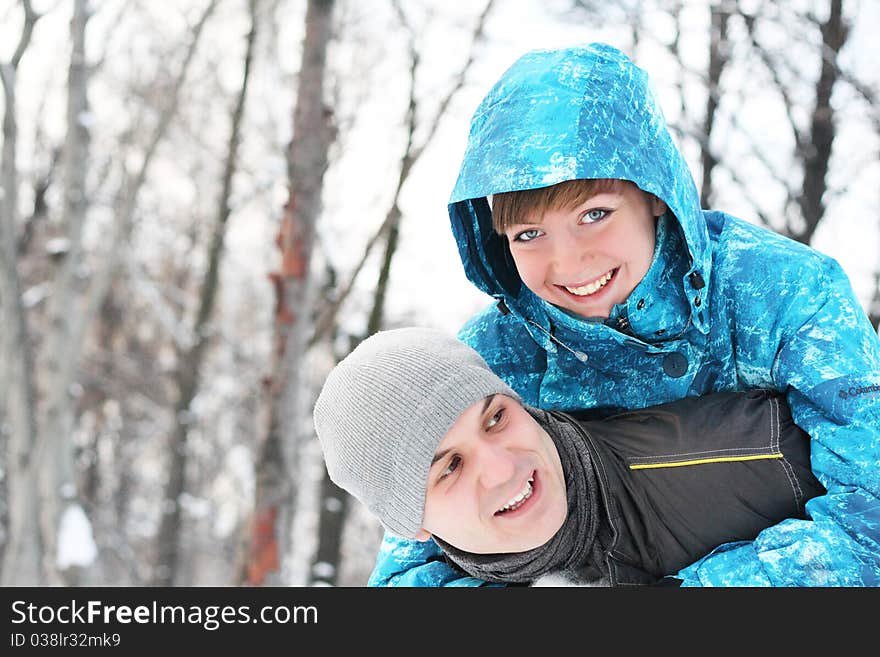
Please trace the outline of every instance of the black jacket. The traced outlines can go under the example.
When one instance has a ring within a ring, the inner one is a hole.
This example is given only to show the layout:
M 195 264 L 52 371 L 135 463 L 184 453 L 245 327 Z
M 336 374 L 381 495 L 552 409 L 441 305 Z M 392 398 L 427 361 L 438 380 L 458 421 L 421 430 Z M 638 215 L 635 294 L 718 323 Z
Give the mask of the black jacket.
M 575 424 L 585 440 L 592 457 L 601 493 L 602 523 L 599 536 L 604 537 L 605 567 L 598 567 L 616 585 L 652 583 L 692 563 L 723 543 L 753 539 L 761 530 L 788 518 L 805 518 L 804 502 L 826 491 L 811 471 L 808 435 L 793 423 L 789 409 L 782 396 L 766 389 L 743 392 L 722 392 L 618 414 L 596 421 L 571 413 L 549 412 L 554 418 Z

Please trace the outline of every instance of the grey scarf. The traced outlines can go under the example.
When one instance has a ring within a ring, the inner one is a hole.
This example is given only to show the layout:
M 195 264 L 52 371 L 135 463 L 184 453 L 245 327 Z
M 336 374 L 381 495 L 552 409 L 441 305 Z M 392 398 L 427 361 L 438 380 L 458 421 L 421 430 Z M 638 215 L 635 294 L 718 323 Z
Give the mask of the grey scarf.
M 548 433 L 557 447 L 566 483 L 568 506 L 568 513 L 564 524 L 546 544 L 530 550 L 516 553 L 478 554 L 461 551 L 435 536 L 434 540 L 444 552 L 448 561 L 471 576 L 490 582 L 514 584 L 529 583 L 549 572 L 562 572 L 576 580 L 595 580 L 607 574 L 602 543 L 608 541 L 608 531 L 600 531 L 601 518 L 600 511 L 600 493 L 592 461 L 583 437 L 573 426 L 543 411 L 526 406 L 526 409 Z

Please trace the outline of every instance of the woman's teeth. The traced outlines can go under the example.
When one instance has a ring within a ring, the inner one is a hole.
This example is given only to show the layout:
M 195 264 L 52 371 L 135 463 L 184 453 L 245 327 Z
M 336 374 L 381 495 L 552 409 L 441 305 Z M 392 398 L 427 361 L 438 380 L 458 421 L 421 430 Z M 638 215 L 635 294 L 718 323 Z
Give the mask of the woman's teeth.
M 527 482 L 523 490 L 514 497 L 497 512 L 502 513 L 509 511 L 514 510 L 520 506 L 531 496 L 533 491 L 532 486 L 533 479 L 530 478 Z
M 567 291 L 578 296 L 587 296 L 593 294 L 606 285 L 613 275 L 613 270 L 608 272 L 598 279 L 591 283 L 580 287 L 572 287 L 564 286 Z

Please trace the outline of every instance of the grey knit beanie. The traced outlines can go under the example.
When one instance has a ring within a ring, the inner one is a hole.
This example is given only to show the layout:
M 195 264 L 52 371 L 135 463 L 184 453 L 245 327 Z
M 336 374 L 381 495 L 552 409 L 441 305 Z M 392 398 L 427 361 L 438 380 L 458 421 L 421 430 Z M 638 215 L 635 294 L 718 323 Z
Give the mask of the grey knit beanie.
M 488 396 L 499 393 L 519 399 L 518 395 L 492 372 L 477 352 L 458 340 L 439 330 L 413 327 L 378 332 L 361 343 L 331 371 L 324 384 L 314 409 L 314 422 L 330 478 L 366 506 L 389 531 L 404 538 L 414 538 L 422 526 L 429 467 L 438 446 L 448 430 L 465 409 Z

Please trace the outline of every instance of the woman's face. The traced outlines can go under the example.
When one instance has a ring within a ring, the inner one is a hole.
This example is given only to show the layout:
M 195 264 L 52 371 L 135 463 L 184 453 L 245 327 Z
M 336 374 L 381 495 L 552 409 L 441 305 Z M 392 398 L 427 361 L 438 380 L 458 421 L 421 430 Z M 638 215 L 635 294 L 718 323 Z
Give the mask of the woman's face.
M 601 191 L 574 208 L 548 210 L 541 216 L 528 218 L 529 223 L 515 224 L 505 230 L 512 256 L 521 279 L 529 289 L 544 300 L 581 317 L 609 317 L 614 304 L 623 304 L 648 271 L 652 262 L 656 237 L 656 218 L 667 209 L 664 203 L 629 182 L 622 182 L 613 189 Z

